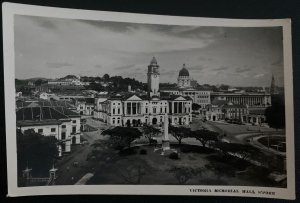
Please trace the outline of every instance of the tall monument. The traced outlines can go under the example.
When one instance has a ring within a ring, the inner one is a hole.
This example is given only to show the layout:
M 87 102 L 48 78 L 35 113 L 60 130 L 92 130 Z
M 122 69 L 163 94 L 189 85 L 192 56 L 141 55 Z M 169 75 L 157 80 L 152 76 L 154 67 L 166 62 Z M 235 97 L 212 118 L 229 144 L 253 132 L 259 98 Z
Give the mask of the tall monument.
M 168 127 L 168 116 L 169 115 L 165 114 L 164 119 L 164 135 L 162 141 L 162 147 L 163 151 L 170 150 L 170 143 L 168 129 L 169 125 Z
M 155 57 L 153 57 L 151 61 L 149 66 L 148 67 L 147 79 L 148 87 L 148 96 L 152 97 L 153 96 L 159 96 L 159 77 L 160 75 L 159 70 L 159 66 Z

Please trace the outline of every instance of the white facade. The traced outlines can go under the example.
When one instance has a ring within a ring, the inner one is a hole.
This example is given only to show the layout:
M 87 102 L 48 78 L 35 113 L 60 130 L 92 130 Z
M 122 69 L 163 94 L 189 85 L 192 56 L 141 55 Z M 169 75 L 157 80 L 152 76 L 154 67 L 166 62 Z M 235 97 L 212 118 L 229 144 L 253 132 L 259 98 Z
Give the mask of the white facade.
M 201 109 L 205 109 L 207 105 L 211 104 L 211 98 L 210 96 L 211 92 L 206 90 L 199 90 L 192 88 L 184 88 L 186 89 L 170 90 L 161 90 L 161 92 L 165 92 L 169 93 L 173 95 L 177 95 L 186 96 L 190 97 L 192 99 L 193 103 L 199 104 L 201 107 Z
M 52 93 L 42 92 L 44 93 L 41 93 L 39 97 L 41 98 L 39 99 L 50 100 L 51 98 L 56 99 L 56 95 Z
M 190 87 L 191 85 L 191 81 L 189 76 L 179 76 L 178 79 L 178 83 L 177 83 L 179 87 Z
M 94 113 L 94 108 L 95 108 L 94 104 L 92 104 L 84 102 L 78 102 L 77 107 L 77 112 L 81 115 L 93 115 Z
M 211 95 L 212 99 L 225 100 L 226 102 L 230 102 L 234 104 L 238 104 L 247 105 L 250 107 L 266 107 L 271 106 L 271 96 L 270 94 L 262 93 L 229 93 L 217 92 L 219 93 L 213 92 Z
M 164 115 L 168 114 L 170 120 L 172 125 L 188 125 L 192 120 L 191 112 L 192 110 L 192 101 L 179 96 L 177 100 L 162 100 L 158 98 L 154 98 L 145 100 L 135 95 L 134 95 L 126 99 L 108 99 L 104 101 L 97 103 L 96 112 L 93 117 L 114 126 L 139 126 L 145 123 L 151 125 L 162 125 L 164 119 Z M 170 113 L 168 109 L 171 109 L 169 105 L 174 105 L 177 109 L 177 104 L 179 105 L 180 102 L 182 106 L 179 111 L 173 110 L 174 113 Z
M 72 139 L 71 133 L 71 129 L 72 129 L 70 120 L 66 120 L 58 124 L 44 124 L 42 125 L 38 123 L 34 123 L 31 125 L 22 126 L 18 127 L 22 132 L 29 129 L 33 129 L 35 132 L 40 134 L 44 136 L 55 136 L 56 139 L 62 143 L 58 144 L 59 156 L 62 156 L 62 153 L 71 151 L 71 137 Z
M 81 142 L 80 137 L 81 133 L 80 128 L 80 117 L 72 117 L 71 120 L 71 143 L 74 144 L 80 144 Z

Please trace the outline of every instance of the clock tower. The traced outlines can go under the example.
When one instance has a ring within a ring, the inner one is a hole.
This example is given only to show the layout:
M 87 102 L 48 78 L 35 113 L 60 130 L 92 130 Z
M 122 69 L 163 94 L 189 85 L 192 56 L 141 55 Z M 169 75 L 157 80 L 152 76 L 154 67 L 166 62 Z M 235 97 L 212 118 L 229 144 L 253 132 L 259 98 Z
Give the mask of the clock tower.
M 155 96 L 159 96 L 159 66 L 155 57 L 153 57 L 151 61 L 149 66 L 148 67 L 147 79 L 148 87 L 148 94 L 150 97 Z

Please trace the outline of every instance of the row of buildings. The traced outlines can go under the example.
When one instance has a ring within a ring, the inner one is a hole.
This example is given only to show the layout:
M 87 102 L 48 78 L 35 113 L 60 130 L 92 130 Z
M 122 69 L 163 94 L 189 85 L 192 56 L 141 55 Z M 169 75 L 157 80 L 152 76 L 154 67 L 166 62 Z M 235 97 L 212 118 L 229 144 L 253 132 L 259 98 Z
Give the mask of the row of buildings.
M 247 93 L 243 91 L 212 92 L 203 88 L 192 85 L 192 80 L 187 69 L 184 64 L 179 73 L 176 87 L 159 89 L 159 77 L 160 75 L 158 61 L 153 57 L 148 67 L 147 78 L 148 90 L 147 94 L 141 94 L 141 95 L 129 93 L 112 95 L 105 97 L 95 98 L 95 106 L 93 115 L 95 119 L 98 119 L 111 125 L 120 126 L 139 125 L 143 123 L 152 124 L 161 124 L 163 121 L 163 115 L 167 114 L 169 118 L 169 123 L 173 125 L 189 125 L 192 120 L 192 113 L 194 109 L 192 104 L 197 104 L 198 108 L 197 110 L 205 119 L 215 121 L 229 119 L 235 119 L 245 123 L 261 124 L 265 122 L 265 117 L 264 112 L 267 107 L 271 105 L 271 93 L 259 92 Z
M 204 119 L 215 121 L 219 120 L 234 119 L 246 123 L 261 124 L 265 122 L 264 110 L 271 105 L 271 94 L 264 92 L 247 93 L 242 91 L 213 92 L 192 84 L 193 82 L 187 69 L 184 64 L 179 73 L 176 87 L 168 88 L 160 88 L 160 75 L 159 66 L 154 56 L 148 67 L 147 75 L 148 91 L 136 93 L 129 88 L 129 92 L 120 92 L 112 94 L 107 93 L 100 95 L 92 91 L 81 94 L 84 90 L 77 91 L 77 86 L 75 93 L 56 94 L 42 91 L 34 98 L 24 98 L 16 102 L 16 112 L 17 128 L 23 131 L 28 129 L 32 129 L 41 134 L 47 136 L 55 136 L 59 142 L 59 153 L 70 152 L 72 144 L 79 144 L 81 132 L 84 128 L 85 124 L 82 116 L 89 116 L 113 126 L 140 126 L 145 123 L 151 125 L 162 125 L 165 115 L 168 115 L 170 125 L 181 125 L 186 126 L 191 124 L 193 118 L 192 113 L 199 113 Z M 67 86 L 71 84 L 49 84 L 57 86 Z M 73 84 L 77 84 L 73 79 L 69 81 Z M 18 93 L 18 96 L 23 95 Z
M 47 136 L 54 136 L 58 140 L 57 147 L 58 145 L 59 156 L 63 156 L 63 153 L 70 152 L 72 144 L 80 144 L 81 140 L 81 132 L 84 128 L 84 124 L 82 120 L 80 115 L 76 111 L 76 107 L 69 102 L 65 101 L 52 101 L 40 100 L 22 101 L 20 100 L 16 102 L 16 127 L 23 132 L 27 130 L 32 129 L 36 132 L 42 135 Z

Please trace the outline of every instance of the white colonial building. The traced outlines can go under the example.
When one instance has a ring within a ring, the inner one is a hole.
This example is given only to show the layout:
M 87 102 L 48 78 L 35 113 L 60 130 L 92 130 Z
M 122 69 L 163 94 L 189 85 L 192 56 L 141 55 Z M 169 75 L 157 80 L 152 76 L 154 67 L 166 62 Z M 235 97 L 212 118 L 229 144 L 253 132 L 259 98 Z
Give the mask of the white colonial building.
M 107 98 L 95 98 L 95 109 L 94 118 L 101 120 L 111 125 L 118 126 L 139 126 L 145 123 L 152 125 L 162 125 L 164 119 L 164 115 L 168 115 L 170 124 L 175 125 L 189 125 L 192 120 L 192 98 L 179 95 L 172 95 L 165 97 L 160 97 L 159 82 L 159 67 L 155 58 L 153 58 L 148 67 L 147 79 L 148 81 L 148 95 L 139 95 L 130 93 L 121 95 L 120 94 L 112 95 Z
M 17 110 L 16 114 L 17 124 L 16 122 L 17 129 L 19 129 L 23 132 L 29 129 L 33 129 L 35 132 L 45 136 L 54 136 L 58 140 L 57 144 L 60 157 L 65 152 L 71 152 L 71 142 L 72 138 L 71 134 L 72 130 L 72 119 L 69 117 L 50 107 L 25 107 Z

